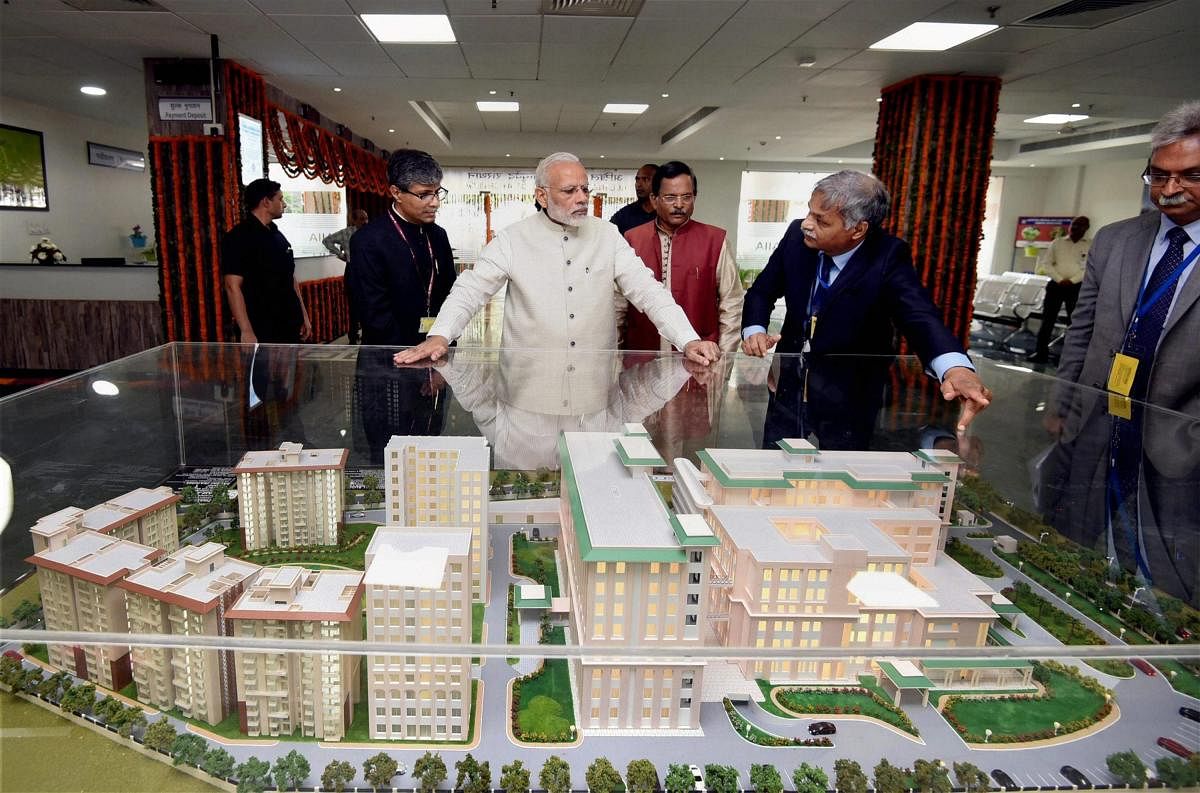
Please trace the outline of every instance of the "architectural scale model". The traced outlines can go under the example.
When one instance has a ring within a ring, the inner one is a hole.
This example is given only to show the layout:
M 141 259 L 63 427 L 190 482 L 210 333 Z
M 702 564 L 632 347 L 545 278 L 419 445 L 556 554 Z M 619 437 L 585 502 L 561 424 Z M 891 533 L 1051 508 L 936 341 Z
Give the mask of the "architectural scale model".
M 64 532 L 71 536 L 83 530 L 91 530 L 120 539 L 160 549 L 169 553 L 180 547 L 175 506 L 182 499 L 168 487 L 162 486 L 153 489 L 139 488 L 86 510 L 75 507 L 68 507 L 41 518 L 31 529 L 35 553 L 49 546 L 51 536 Z
M 225 556 L 225 546 L 212 541 L 198 546 L 187 546 L 116 583 L 124 591 L 130 633 L 218 636 L 229 634 L 228 610 L 262 568 L 255 564 Z M 186 717 L 217 724 L 237 708 L 233 651 L 197 648 L 135 647 L 131 648 L 132 674 L 140 701 L 161 709 L 178 708 Z
M 292 547 L 315 545 L 337 545 L 344 507 L 344 474 L 349 451 L 345 449 L 304 449 L 300 443 L 284 442 L 276 451 L 254 451 L 246 453 L 234 469 L 237 476 L 239 515 L 244 547 L 251 550 L 273 546 Z
M 471 556 L 472 577 L 471 596 L 475 602 L 482 601 L 487 588 L 487 567 L 490 452 L 486 438 L 474 436 L 393 436 L 385 449 L 385 473 L 386 525 L 420 527 L 469 527 L 472 533 Z
M 383 527 L 376 531 L 366 552 L 365 594 L 367 641 L 456 644 L 466 649 L 472 638 L 472 532 L 469 528 L 424 530 L 402 527 Z M 465 652 L 460 656 L 418 656 L 368 655 L 366 661 L 371 737 L 383 739 L 464 740 L 471 712 L 471 657 Z
M 298 729 L 305 736 L 332 741 L 341 740 L 352 720 L 353 706 L 359 699 L 360 657 L 344 654 L 235 651 L 236 686 L 241 730 L 249 735 L 290 735 Z M 263 568 L 255 580 L 249 584 L 225 617 L 233 622 L 233 635 L 245 637 L 359 641 L 362 637 L 363 572 L 334 570 L 315 571 L 293 566 L 273 568 Z

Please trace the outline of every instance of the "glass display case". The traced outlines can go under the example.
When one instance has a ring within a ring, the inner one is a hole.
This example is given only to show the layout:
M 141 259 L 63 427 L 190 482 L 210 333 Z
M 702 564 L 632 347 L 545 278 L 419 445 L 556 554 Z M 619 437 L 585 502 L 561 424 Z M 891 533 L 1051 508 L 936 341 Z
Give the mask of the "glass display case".
M 534 788 L 553 787 L 556 755 L 575 789 L 607 787 L 605 757 L 628 786 L 644 788 L 647 758 L 660 786 L 679 790 L 771 788 L 774 765 L 788 790 L 801 763 L 823 771 L 833 788 L 836 760 L 852 760 L 874 781 L 882 758 L 911 776 L 946 774 L 961 787 L 974 766 L 1026 786 L 1077 784 L 1063 762 L 1094 785 L 1120 782 L 1106 758 L 1129 749 L 1148 767 L 1200 746 L 1197 587 L 1200 421 L 1061 382 L 1018 365 L 975 361 L 995 397 L 964 433 L 956 431 L 958 412 L 913 358 L 731 357 L 705 370 L 671 354 L 458 349 L 437 365 L 396 367 L 388 348 L 169 344 L 0 400 L 0 455 L 11 473 L 12 513 L 2 533 L 4 683 L 32 693 L 3 701 L 6 786 L 22 784 L 57 738 L 12 728 L 41 703 L 101 726 L 86 789 L 110 789 L 156 745 L 219 777 L 253 778 L 265 760 L 286 786 L 328 789 L 349 762 L 348 788 L 379 786 L 417 787 L 429 751 L 448 767 L 440 787 L 521 787 L 520 772 L 501 780 L 502 768 L 520 759 Z M 863 395 L 856 383 L 886 369 L 884 392 Z M 205 783 L 182 778 L 145 784 L 174 790 Z M 487 780 L 464 758 L 490 762 Z

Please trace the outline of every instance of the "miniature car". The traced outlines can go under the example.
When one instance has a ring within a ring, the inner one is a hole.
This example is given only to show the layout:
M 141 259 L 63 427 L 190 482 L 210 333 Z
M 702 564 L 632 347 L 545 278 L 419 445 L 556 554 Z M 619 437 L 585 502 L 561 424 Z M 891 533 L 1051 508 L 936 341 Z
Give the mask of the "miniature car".
M 706 793 L 706 785 L 704 781 L 702 773 L 699 767 L 695 765 L 689 765 L 689 769 L 692 774 L 694 781 L 694 789 L 695 793 Z
M 358 511 L 356 512 L 352 512 L 350 516 L 353 518 L 361 518 L 365 517 L 365 512 Z
M 1190 759 L 1193 752 L 1179 742 L 1170 738 L 1163 737 L 1159 737 L 1156 742 L 1161 747 L 1185 759 Z
M 1185 706 L 1179 708 L 1179 714 L 1183 717 L 1191 720 L 1200 722 L 1200 710 Z
M 1176 631 L 1176 636 L 1180 639 L 1185 641 L 1192 638 L 1192 634 L 1190 630 L 1186 627 L 1180 626 Z
M 1131 664 L 1148 676 L 1156 676 L 1157 672 L 1153 666 L 1143 659 L 1135 658 L 1130 661 Z
M 3 652 L 3 656 L 6 657 L 12 658 L 19 661 L 23 660 L 23 656 L 19 652 L 10 649 Z
M 1066 779 L 1078 788 L 1091 788 L 1091 783 L 1085 775 L 1077 769 L 1069 765 L 1065 765 L 1061 767 L 1060 772 Z
M 836 726 L 834 723 L 825 721 L 811 723 L 808 728 L 810 735 L 827 735 L 836 734 Z
M 999 769 L 994 769 L 991 773 L 992 778 L 1003 790 L 1014 790 L 1019 787 L 1010 775 Z

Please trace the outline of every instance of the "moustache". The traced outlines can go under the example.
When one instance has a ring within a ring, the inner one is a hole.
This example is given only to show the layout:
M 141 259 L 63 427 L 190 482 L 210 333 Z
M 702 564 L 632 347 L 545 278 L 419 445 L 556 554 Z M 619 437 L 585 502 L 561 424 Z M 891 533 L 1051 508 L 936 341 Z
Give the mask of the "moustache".
M 1162 207 L 1167 207 L 1178 206 L 1186 203 L 1188 196 L 1184 193 L 1180 193 L 1172 196 L 1160 195 L 1157 200 L 1158 205 Z

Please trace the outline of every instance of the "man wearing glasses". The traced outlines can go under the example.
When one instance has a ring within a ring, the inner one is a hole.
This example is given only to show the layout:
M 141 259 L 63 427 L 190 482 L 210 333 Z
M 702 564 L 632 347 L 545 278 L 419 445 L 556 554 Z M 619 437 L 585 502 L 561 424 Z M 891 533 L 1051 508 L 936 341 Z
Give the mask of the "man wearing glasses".
M 575 155 L 560 151 L 541 160 L 535 172 L 535 197 L 546 209 L 502 230 L 481 253 L 475 267 L 459 278 L 432 326 L 426 342 L 395 355 L 397 364 L 442 357 L 478 310 L 506 285 L 502 347 L 565 351 L 613 350 L 617 343 L 615 291 L 648 316 L 662 336 L 694 362 L 706 365 L 721 357 L 717 344 L 699 338 L 683 311 L 655 279 L 612 224 L 589 215 L 589 192 L 587 172 Z
M 1157 211 L 1105 226 L 1094 237 L 1078 302 L 1064 345 L 1057 376 L 1090 390 L 1064 389 L 1046 420 L 1072 458 L 1065 492 L 1055 511 L 1057 527 L 1100 552 L 1128 572 L 1195 605 L 1200 555 L 1200 369 L 1197 345 L 1200 335 L 1200 278 L 1195 274 L 1200 238 L 1200 101 L 1191 101 L 1168 112 L 1151 133 L 1152 152 L 1143 177 Z M 1142 402 L 1176 413 L 1142 408 Z
M 347 276 L 353 304 L 362 323 L 362 344 L 367 345 L 409 346 L 421 343 L 457 277 L 447 232 L 435 222 L 438 209 L 447 192 L 440 184 L 444 173 L 436 160 L 423 151 L 402 149 L 392 153 L 388 163 L 389 190 L 393 202 L 388 211 L 365 225 L 351 237 Z
M 744 293 L 736 264 L 723 229 L 692 220 L 698 188 L 695 175 L 686 163 L 671 160 L 658 168 L 652 178 L 650 196 L 656 212 L 655 221 L 628 230 L 624 236 L 658 281 L 664 283 L 684 310 L 696 331 L 703 338 L 717 343 L 724 352 L 735 353 L 740 343 L 740 322 Z M 632 310 L 626 318 L 623 346 L 631 350 L 659 350 L 663 343 L 653 323 L 640 311 Z

